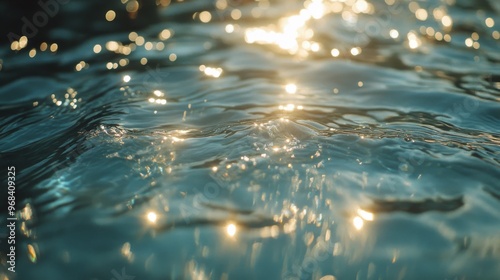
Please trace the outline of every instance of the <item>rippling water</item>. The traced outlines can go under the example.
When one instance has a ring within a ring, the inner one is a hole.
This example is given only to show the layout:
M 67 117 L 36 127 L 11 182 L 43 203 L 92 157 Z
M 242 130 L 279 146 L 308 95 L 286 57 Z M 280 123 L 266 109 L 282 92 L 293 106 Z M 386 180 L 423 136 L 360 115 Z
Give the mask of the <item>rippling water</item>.
M 17 167 L 18 236 L 16 274 L 0 272 L 2 279 L 346 279 L 500 279 L 500 32 L 500 6 L 498 1 L 447 0 L 419 1 L 380 0 L 238 1 L 156 1 L 166 7 L 136 9 L 134 0 L 112 6 L 100 7 L 97 1 L 62 4 L 59 14 L 33 38 L 22 38 L 0 48 L 0 140 L 2 163 Z M 23 22 L 14 17 L 10 27 L 19 31 Z M 7 268 L 2 252 L 2 269 Z

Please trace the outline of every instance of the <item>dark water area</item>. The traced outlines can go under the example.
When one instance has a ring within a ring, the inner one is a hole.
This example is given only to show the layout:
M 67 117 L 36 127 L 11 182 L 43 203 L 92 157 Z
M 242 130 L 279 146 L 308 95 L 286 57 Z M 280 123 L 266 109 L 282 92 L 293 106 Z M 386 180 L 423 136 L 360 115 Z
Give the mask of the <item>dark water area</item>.
M 300 0 L 97 1 L 47 1 L 3 1 L 0 5 L 0 147 L 2 168 L 0 280 L 29 279 L 141 280 L 146 279 L 500 279 L 500 1 L 437 0 L 421 1 L 389 0 Z M 15 167 L 16 273 L 8 271 L 8 217 L 8 167 Z

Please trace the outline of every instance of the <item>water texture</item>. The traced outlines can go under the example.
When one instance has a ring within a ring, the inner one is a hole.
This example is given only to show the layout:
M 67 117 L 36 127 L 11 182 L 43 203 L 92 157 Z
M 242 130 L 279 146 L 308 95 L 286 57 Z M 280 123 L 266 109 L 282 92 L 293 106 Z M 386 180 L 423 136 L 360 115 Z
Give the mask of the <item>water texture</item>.
M 369 0 L 156 1 L 158 5 L 126 1 L 100 5 L 98 1 L 60 3 L 58 13 L 31 38 L 21 37 L 9 43 L 4 35 L 0 49 L 0 148 L 2 165 L 16 166 L 18 232 L 16 274 L 8 273 L 3 251 L 1 279 L 354 279 L 500 279 L 500 6 L 498 1 L 436 0 L 429 1 Z M 11 15 L 11 27 L 1 27 L 21 36 L 21 14 L 3 11 Z M 2 198 L 1 220 L 6 220 L 7 200 Z

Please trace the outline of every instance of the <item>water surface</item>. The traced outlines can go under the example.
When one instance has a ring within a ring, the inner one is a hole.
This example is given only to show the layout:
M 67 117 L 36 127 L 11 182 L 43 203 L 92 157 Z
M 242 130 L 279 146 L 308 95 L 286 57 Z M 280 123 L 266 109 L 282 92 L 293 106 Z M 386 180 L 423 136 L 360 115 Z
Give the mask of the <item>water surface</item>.
M 69 3 L 61 7 L 60 14 L 34 38 L 0 47 L 0 146 L 3 164 L 16 166 L 18 218 L 17 274 L 0 273 L 7 279 L 81 279 L 443 279 L 500 279 L 500 238 L 500 33 L 500 7 L 497 1 L 362 1 L 258 1 L 158 1 L 166 6 L 139 10 L 137 20 L 129 21 L 122 5 L 98 8 L 93 1 Z M 116 20 L 106 22 L 106 10 L 116 9 Z

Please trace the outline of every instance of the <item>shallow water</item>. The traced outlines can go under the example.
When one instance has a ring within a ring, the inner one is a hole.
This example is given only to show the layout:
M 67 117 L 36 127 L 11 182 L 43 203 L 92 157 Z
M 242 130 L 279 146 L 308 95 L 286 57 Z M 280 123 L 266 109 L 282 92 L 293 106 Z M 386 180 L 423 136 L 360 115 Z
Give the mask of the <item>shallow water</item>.
M 36 36 L 36 55 L 28 48 L 3 44 L 0 50 L 0 144 L 2 162 L 17 169 L 18 236 L 16 274 L 0 272 L 7 279 L 70 279 L 338 279 L 500 279 L 500 55 L 500 7 L 497 1 L 270 1 L 197 1 L 176 2 L 158 10 L 158 16 L 146 15 L 139 27 L 72 21 L 82 10 L 97 15 L 92 4 L 70 3 L 61 8 L 62 24 L 46 28 L 45 41 Z M 42 51 L 38 45 L 57 42 L 57 51 Z

